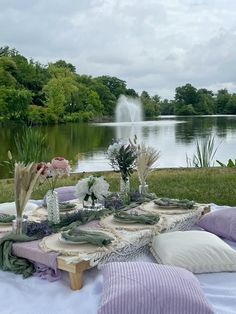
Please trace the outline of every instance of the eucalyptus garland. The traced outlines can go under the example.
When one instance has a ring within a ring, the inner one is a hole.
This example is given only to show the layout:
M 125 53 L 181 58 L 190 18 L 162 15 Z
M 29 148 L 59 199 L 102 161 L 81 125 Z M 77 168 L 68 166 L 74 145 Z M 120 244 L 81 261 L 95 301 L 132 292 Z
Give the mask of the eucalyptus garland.
M 42 238 L 53 233 L 66 230 L 76 226 L 81 225 L 93 220 L 97 220 L 101 218 L 103 216 L 111 214 L 114 211 L 110 209 L 103 209 L 105 210 L 97 211 L 87 210 L 83 210 L 72 213 L 67 213 L 63 215 L 60 216 L 60 223 L 57 224 L 53 224 L 47 220 L 42 221 L 39 223 L 35 222 L 31 222 L 29 221 L 27 225 L 27 235 L 30 236 L 37 236 L 37 238 Z
M 131 209 L 136 207 L 145 201 L 149 201 L 156 198 L 156 194 L 149 194 L 144 197 L 146 198 L 141 198 L 139 192 L 133 192 L 129 195 L 132 202 L 129 205 L 123 204 L 119 194 L 117 193 L 113 193 L 108 197 L 106 199 L 104 204 L 105 208 L 99 211 L 95 210 L 82 210 L 71 213 L 60 214 L 60 223 L 56 224 L 53 224 L 47 220 L 41 221 L 40 223 L 28 221 L 27 226 L 27 236 L 37 236 L 38 238 L 42 238 L 46 236 L 56 232 L 69 230 L 69 229 L 80 225 L 85 224 L 93 220 L 98 220 L 102 217 L 113 213 L 117 211 Z

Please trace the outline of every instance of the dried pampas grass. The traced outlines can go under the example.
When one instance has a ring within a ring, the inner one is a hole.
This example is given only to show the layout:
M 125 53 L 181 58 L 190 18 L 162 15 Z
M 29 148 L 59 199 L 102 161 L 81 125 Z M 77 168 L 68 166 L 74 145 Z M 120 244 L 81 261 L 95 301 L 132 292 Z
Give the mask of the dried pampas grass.
M 147 147 L 143 144 L 141 145 L 139 145 L 137 149 L 138 150 L 138 154 L 136 162 L 137 171 L 140 184 L 145 184 L 147 176 L 151 169 L 151 168 L 153 165 L 158 159 L 160 155 L 160 153 L 155 150 L 155 149 L 151 147 Z
M 37 180 L 42 170 L 37 171 L 37 166 L 33 163 L 26 165 L 23 163 L 15 163 L 15 200 L 17 217 L 19 218 L 22 217 L 22 214 L 25 207 L 30 197 Z

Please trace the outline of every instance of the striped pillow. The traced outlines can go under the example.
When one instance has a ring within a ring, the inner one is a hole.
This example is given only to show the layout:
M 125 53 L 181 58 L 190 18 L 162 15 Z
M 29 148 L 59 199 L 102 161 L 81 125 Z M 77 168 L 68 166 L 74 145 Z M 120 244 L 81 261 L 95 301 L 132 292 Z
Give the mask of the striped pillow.
M 104 280 L 103 294 L 101 304 L 97 314 L 189 314 L 210 314 L 214 313 L 212 308 L 208 303 L 202 291 L 199 283 L 195 276 L 188 271 L 181 268 L 144 262 L 128 262 L 120 263 L 116 262 L 105 265 L 102 269 Z

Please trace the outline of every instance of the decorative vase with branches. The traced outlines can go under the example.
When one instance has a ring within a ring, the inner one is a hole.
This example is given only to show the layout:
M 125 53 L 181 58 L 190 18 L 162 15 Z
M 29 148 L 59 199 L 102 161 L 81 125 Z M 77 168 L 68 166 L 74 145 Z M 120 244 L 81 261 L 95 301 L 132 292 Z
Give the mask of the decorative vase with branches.
M 142 143 L 142 144 L 137 146 L 137 154 L 136 167 L 139 180 L 140 183 L 139 188 L 139 193 L 143 196 L 148 193 L 148 186 L 146 182 L 147 178 L 148 175 L 151 170 L 152 167 L 158 159 L 160 155 L 160 153 L 155 150 L 155 149 L 151 147 L 147 147 Z
M 137 156 L 136 151 L 132 145 L 130 144 L 124 144 L 120 141 L 115 141 L 113 144 L 108 147 L 108 151 L 107 152 L 110 163 L 114 171 L 120 172 L 121 176 L 120 183 L 120 189 L 122 193 L 129 193 L 130 191 L 129 176 L 133 173 L 135 165 L 135 161 Z
M 48 215 L 48 220 L 54 224 L 56 224 L 60 222 L 60 216 L 59 207 L 58 194 L 55 190 L 56 185 L 57 181 L 60 177 L 67 176 L 69 176 L 71 167 L 70 169 L 69 161 L 62 157 L 54 157 L 51 162 L 46 163 L 42 162 L 38 164 L 38 169 L 42 169 L 40 177 L 40 182 L 48 184 L 49 188 L 48 192 L 46 194 L 46 199 Z

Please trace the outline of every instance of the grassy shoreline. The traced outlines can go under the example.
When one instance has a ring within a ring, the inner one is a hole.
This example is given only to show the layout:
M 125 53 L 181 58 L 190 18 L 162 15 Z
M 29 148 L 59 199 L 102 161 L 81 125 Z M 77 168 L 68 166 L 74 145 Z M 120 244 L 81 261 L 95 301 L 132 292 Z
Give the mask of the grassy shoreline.
M 154 192 L 161 197 L 168 197 L 181 199 L 185 198 L 203 203 L 214 203 L 220 205 L 236 206 L 236 169 L 217 167 L 219 168 L 180 168 L 156 169 L 150 173 L 147 182 L 150 192 Z M 13 179 L 2 179 L 0 182 L 0 203 L 14 200 L 14 183 Z M 92 172 L 96 175 L 102 175 L 106 178 L 110 185 L 110 190 L 115 191 L 119 190 L 119 174 L 112 172 Z M 84 173 L 82 174 L 72 174 L 70 177 L 59 180 L 57 186 L 74 185 L 83 177 L 89 175 L 89 173 Z M 43 198 L 47 190 L 47 186 L 42 186 L 34 191 L 31 198 L 38 199 Z M 131 190 L 137 190 L 139 185 L 136 173 L 131 178 Z

